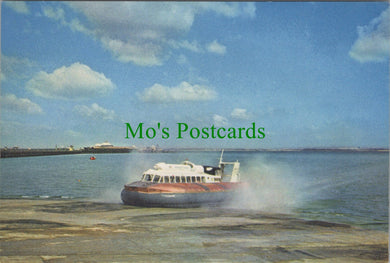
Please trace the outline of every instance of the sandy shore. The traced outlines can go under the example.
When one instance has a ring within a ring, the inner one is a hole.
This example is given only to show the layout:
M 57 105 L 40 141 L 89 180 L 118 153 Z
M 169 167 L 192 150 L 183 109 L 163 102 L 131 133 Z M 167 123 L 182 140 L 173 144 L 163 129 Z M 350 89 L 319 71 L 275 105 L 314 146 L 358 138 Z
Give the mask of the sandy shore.
M 0 262 L 295 262 L 388 262 L 388 232 L 359 229 L 351 226 L 320 221 L 309 221 L 291 217 L 287 215 L 269 214 L 253 211 L 246 211 L 223 209 L 177 209 L 139 208 L 117 204 L 109 204 L 78 200 L 9 200 L 1 199 L 0 204 Z

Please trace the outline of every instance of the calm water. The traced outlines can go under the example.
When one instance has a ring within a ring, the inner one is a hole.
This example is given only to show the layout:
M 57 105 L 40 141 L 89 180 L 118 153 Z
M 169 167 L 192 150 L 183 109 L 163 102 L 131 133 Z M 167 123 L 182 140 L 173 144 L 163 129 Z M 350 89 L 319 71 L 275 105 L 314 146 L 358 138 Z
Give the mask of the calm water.
M 251 189 L 228 206 L 243 209 L 253 209 L 270 212 L 290 213 L 301 218 L 325 220 L 356 225 L 363 227 L 388 231 L 388 217 L 389 157 L 387 153 L 258 153 L 228 152 L 224 154 L 224 161 L 240 160 L 242 180 L 251 182 Z M 98 154 L 95 161 L 89 160 L 89 155 L 75 155 L 32 157 L 0 159 L 0 198 L 85 198 L 107 202 L 120 203 L 120 191 L 125 183 L 138 180 L 143 171 L 160 161 L 175 163 L 188 159 L 197 164 L 217 165 L 219 158 L 219 152 L 191 152 L 189 153 L 141 153 L 119 154 Z

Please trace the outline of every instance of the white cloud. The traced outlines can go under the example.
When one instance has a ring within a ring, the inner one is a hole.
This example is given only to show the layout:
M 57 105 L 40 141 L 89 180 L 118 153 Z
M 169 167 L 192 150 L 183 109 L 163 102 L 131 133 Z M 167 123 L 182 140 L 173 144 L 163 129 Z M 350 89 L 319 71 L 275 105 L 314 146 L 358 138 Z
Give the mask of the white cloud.
M 65 10 L 59 7 L 54 8 L 50 6 L 44 6 L 43 9 L 43 15 L 54 20 L 58 21 L 61 25 L 71 27 L 69 28 L 73 31 L 78 31 L 83 33 L 92 35 L 94 33 L 93 32 L 89 30 L 83 25 L 81 23 L 78 19 L 72 19 L 69 23 L 66 19 L 65 14 Z
M 30 11 L 27 5 L 24 1 L 3 1 L 4 4 L 16 12 L 22 14 L 29 14 L 30 12 Z
M 201 52 L 202 50 L 195 40 L 191 42 L 182 39 L 186 33 L 190 30 L 197 15 L 211 11 L 219 15 L 232 18 L 240 16 L 253 18 L 255 14 L 255 7 L 254 3 L 188 2 L 116 2 L 115 4 L 106 2 L 96 2 L 92 3 L 75 1 L 66 3 L 75 10 L 84 14 L 88 21 L 89 29 L 79 21 L 67 22 L 61 11 L 51 10 L 46 10 L 46 16 L 57 21 L 64 25 L 68 25 L 74 30 L 90 34 L 99 39 L 105 48 L 109 50 L 116 59 L 125 63 L 130 62 L 138 65 L 147 66 L 161 65 L 165 59 L 169 56 L 168 48 L 182 48 L 196 52 Z
M 226 47 L 222 45 L 216 40 L 214 40 L 214 41 L 207 45 L 207 49 L 209 52 L 218 54 L 223 55 L 226 53 Z
M 186 40 L 182 41 L 177 41 L 171 40 L 168 42 L 171 47 L 177 49 L 182 48 L 196 53 L 200 53 L 204 52 L 203 48 L 201 47 L 197 41 L 194 41 L 190 42 Z
M 364 26 L 360 26 L 357 28 L 358 32 L 358 38 L 353 45 L 349 53 L 352 58 L 361 62 L 376 62 L 385 61 L 390 55 L 390 6 L 387 10 L 383 11 L 379 17 L 373 19 L 368 25 Z
M 198 2 L 200 3 L 196 3 L 207 11 L 211 10 L 217 13 L 218 14 L 223 15 L 227 17 L 231 17 L 246 16 L 251 18 L 255 18 L 255 14 L 256 8 L 254 3 L 243 3 L 233 2 L 229 3 L 215 2 Z
M 18 98 L 13 94 L 7 94 L 5 95 L 0 97 L 1 107 L 3 110 L 8 111 L 19 113 L 35 114 L 39 114 L 43 113 L 43 112 L 40 106 L 26 98 Z
M 44 6 L 43 9 L 43 15 L 44 15 L 49 18 L 51 18 L 55 20 L 59 21 L 63 24 L 67 23 L 66 22 L 65 17 L 65 11 L 61 8 L 54 8 L 50 6 Z
M 237 119 L 246 120 L 250 118 L 250 116 L 247 111 L 246 109 L 239 108 L 235 108 L 231 113 L 231 117 Z
M 26 83 L 26 89 L 30 90 L 34 95 L 46 98 L 65 99 L 79 99 L 104 96 L 111 92 L 115 87 L 115 86 L 110 79 L 106 78 L 104 74 L 96 72 L 86 65 L 79 63 L 75 63 L 68 67 L 64 66 L 55 70 L 51 73 L 47 73 L 42 71 L 38 73 L 30 80 Z
M 101 42 L 103 43 L 104 47 L 111 51 L 113 55 L 118 61 L 126 63 L 131 62 L 141 66 L 162 65 L 162 60 L 160 57 L 162 53 L 162 47 L 152 42 L 148 43 L 146 42 L 143 44 L 134 43 L 131 41 L 123 41 L 119 39 L 112 39 L 108 37 L 102 37 Z
M 100 106 L 96 103 L 91 104 L 91 106 L 81 105 L 76 105 L 73 110 L 82 116 L 95 119 L 112 120 L 114 120 L 115 116 L 115 114 L 113 110 L 109 110 L 104 108 Z
M 167 87 L 160 84 L 155 84 L 150 87 L 145 89 L 141 94 L 137 94 L 140 99 L 145 102 L 164 103 L 176 102 L 181 101 L 200 101 L 211 100 L 215 98 L 217 94 L 214 90 L 206 86 L 198 85 L 192 85 L 185 81 L 174 87 Z
M 213 119 L 214 125 L 221 127 L 219 126 L 224 126 L 228 124 L 228 120 L 224 117 L 220 115 L 215 114 L 213 115 Z
M 10 81 L 25 80 L 31 77 L 32 76 L 32 72 L 35 71 L 36 65 L 35 63 L 26 58 L 20 58 L 1 54 L 1 81 Z

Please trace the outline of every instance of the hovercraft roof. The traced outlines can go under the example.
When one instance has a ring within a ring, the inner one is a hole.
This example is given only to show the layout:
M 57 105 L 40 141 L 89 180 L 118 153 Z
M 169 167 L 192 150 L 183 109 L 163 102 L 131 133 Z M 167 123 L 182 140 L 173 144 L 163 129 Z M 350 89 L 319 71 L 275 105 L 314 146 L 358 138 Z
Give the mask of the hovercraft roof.
M 203 173 L 204 169 L 202 165 L 196 165 L 193 163 L 189 161 L 185 161 L 181 163 L 183 164 L 168 164 L 164 162 L 160 162 L 154 165 L 153 168 L 155 170 L 170 170 L 194 172 Z

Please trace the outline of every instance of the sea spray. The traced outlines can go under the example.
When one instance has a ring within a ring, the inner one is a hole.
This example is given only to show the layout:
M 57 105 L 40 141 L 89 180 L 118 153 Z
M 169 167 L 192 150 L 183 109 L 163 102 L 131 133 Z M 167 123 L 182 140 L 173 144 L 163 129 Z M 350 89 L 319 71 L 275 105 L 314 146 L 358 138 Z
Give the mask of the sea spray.
M 301 201 L 302 194 L 299 190 L 299 178 L 295 176 L 286 164 L 280 163 L 269 163 L 263 158 L 249 160 L 242 167 L 241 172 L 241 180 L 248 183 L 249 187 L 244 191 L 236 195 L 230 205 L 232 208 L 236 208 L 258 210 L 267 212 L 288 213 Z
M 128 157 L 122 170 L 115 175 L 117 184 L 107 184 L 96 199 L 96 201 L 107 203 L 122 203 L 120 194 L 122 190 L 124 185 L 131 182 L 140 180 L 141 176 L 144 171 L 152 166 L 154 160 L 150 160 L 151 158 L 144 153 L 131 153 Z
M 149 153 L 135 152 L 128 155 L 121 171 L 114 175 L 116 183 L 106 185 L 99 195 L 96 199 L 100 202 L 113 203 L 121 203 L 122 201 L 120 195 L 124 185 L 135 181 L 139 181 L 143 173 L 148 169 L 152 168 L 155 164 L 159 162 L 174 163 L 179 163 L 191 157 L 200 157 L 204 155 L 195 153 L 178 155 L 175 153 Z

